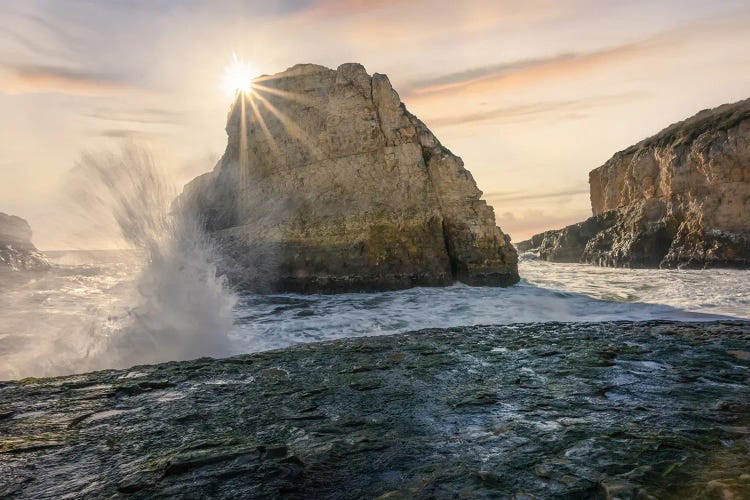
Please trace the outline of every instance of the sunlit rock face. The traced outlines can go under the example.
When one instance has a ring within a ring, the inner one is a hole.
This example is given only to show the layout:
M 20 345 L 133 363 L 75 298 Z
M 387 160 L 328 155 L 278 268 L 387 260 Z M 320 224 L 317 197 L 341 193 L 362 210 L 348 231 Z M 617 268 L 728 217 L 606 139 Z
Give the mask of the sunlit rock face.
M 481 198 L 481 193 L 461 159 L 445 148 L 421 121 L 407 111 L 385 75 L 369 75 L 360 64 L 345 64 L 334 70 L 310 64 L 298 65 L 276 75 L 258 78 L 250 95 L 239 95 L 227 118 L 228 147 L 215 170 L 187 184 L 182 200 L 196 209 L 224 252 L 223 270 L 239 288 L 266 291 L 335 292 L 395 289 L 421 285 L 447 285 L 459 281 L 474 285 L 506 286 L 518 282 L 517 255 L 508 238 L 496 225 L 493 210 Z
M 31 241 L 32 232 L 28 223 L 20 217 L 0 213 L 0 271 L 25 271 L 46 269 L 50 266 L 42 253 L 38 251 Z
M 750 99 L 701 112 L 691 118 L 668 127 L 658 134 L 616 154 L 602 166 L 592 171 L 589 176 L 593 217 L 583 223 L 540 234 L 518 245 L 521 250 L 537 249 L 541 257 L 552 261 L 583 262 L 608 266 L 641 267 L 750 267 L 750 131 Z

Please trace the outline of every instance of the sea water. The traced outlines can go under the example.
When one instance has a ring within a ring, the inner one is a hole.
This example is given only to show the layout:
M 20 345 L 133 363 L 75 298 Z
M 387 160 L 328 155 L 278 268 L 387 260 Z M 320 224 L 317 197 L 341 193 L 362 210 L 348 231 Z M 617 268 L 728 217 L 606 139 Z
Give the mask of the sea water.
M 639 270 L 602 268 L 585 265 L 547 263 L 523 254 L 520 264 L 521 283 L 507 288 L 471 287 L 459 284 L 443 288 L 416 288 L 393 292 L 326 295 L 243 295 L 220 289 L 220 284 L 188 267 L 189 277 L 176 277 L 185 267 L 162 262 L 159 268 L 140 251 L 92 252 L 49 252 L 53 268 L 47 272 L 22 276 L 8 274 L 0 278 L 0 380 L 34 376 L 47 376 L 205 356 L 222 356 L 281 348 L 296 344 L 348 337 L 395 334 L 421 329 L 471 325 L 540 322 L 594 322 L 624 320 L 705 320 L 721 318 L 750 319 L 750 270 Z

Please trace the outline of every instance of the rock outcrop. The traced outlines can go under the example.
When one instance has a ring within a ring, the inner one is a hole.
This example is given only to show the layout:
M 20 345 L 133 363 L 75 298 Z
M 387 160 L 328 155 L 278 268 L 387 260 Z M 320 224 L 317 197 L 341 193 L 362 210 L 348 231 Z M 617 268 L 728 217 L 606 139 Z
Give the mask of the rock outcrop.
M 0 270 L 24 271 L 41 270 L 49 268 L 49 264 L 44 256 L 31 242 L 32 231 L 27 221 L 19 217 L 0 213 Z
M 593 217 L 584 222 L 555 231 L 547 231 L 517 245 L 520 251 L 537 250 L 541 258 L 552 261 L 579 262 L 618 267 L 739 267 L 750 268 L 750 124 L 750 99 L 702 111 L 689 119 L 670 126 L 658 134 L 614 155 L 607 163 L 589 173 Z
M 481 192 L 460 158 L 445 148 L 421 121 L 407 111 L 385 75 L 369 75 L 360 64 L 344 64 L 336 70 L 305 63 L 278 74 L 257 79 L 250 94 L 239 94 L 228 115 L 228 147 L 214 170 L 188 183 L 179 204 L 196 210 L 224 255 L 222 270 L 236 287 L 257 291 L 336 292 L 395 289 L 417 286 L 447 285 L 459 281 L 472 285 L 506 286 L 518 282 L 517 255 L 508 237 L 496 226 L 493 210 L 481 198 Z

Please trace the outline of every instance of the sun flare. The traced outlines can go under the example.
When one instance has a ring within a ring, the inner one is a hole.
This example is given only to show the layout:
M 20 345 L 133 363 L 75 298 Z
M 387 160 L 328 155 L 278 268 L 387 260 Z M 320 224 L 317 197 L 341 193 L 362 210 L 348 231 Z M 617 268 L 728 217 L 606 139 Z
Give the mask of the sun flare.
M 248 63 L 240 61 L 234 53 L 232 61 L 224 70 L 222 81 L 222 87 L 224 91 L 228 96 L 232 97 L 238 92 L 249 93 L 252 88 L 252 79 L 257 76 L 256 70 Z

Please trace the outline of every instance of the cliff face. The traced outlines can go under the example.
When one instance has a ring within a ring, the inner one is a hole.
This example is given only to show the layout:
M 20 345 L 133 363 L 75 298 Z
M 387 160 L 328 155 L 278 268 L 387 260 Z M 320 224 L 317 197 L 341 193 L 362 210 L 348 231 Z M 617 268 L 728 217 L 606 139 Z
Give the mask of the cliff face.
M 19 271 L 47 269 L 49 265 L 42 253 L 38 251 L 31 241 L 32 232 L 28 223 L 20 217 L 0 213 L 0 269 Z
M 558 231 L 549 231 L 519 245 L 520 249 L 538 248 L 542 258 L 611 266 L 640 267 L 750 267 L 750 176 L 750 99 L 701 112 L 615 155 L 602 166 L 592 171 L 589 176 L 593 217 L 584 223 L 589 228 L 583 235 L 576 224 Z
M 256 80 L 252 94 L 239 95 L 227 118 L 228 148 L 215 169 L 187 185 L 180 202 L 197 210 L 225 256 L 222 270 L 240 288 L 263 291 L 331 292 L 394 289 L 420 285 L 446 285 L 458 280 L 471 285 L 508 285 L 518 281 L 516 253 L 505 234 L 495 225 L 494 212 L 481 198 L 481 192 L 460 158 L 447 151 L 421 121 L 407 111 L 385 75 L 369 75 L 360 64 L 345 64 L 334 70 L 314 65 L 297 65 L 284 72 Z

